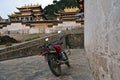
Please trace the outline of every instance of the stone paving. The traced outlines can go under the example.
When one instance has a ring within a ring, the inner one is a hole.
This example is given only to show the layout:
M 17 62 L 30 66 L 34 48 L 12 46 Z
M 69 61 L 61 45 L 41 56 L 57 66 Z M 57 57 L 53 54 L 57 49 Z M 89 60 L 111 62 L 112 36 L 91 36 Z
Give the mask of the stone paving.
M 69 69 L 66 65 L 62 65 L 62 76 L 58 77 L 55 77 L 51 72 L 49 69 L 49 68 L 46 61 L 45 61 L 43 56 L 33 56 L 22 58 L 10 60 L 5 61 L 1 61 L 0 64 L 0 80 L 94 80 L 90 71 L 90 69 L 88 61 L 85 55 L 86 55 L 84 49 L 73 49 L 71 50 L 72 54 L 69 56 L 70 60 L 71 66 Z

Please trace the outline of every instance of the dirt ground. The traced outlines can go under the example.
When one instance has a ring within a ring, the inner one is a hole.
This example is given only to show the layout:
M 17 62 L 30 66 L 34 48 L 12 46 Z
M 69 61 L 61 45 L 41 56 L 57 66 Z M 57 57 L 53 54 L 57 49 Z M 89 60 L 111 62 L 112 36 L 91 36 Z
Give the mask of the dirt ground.
M 16 43 L 19 42 L 15 39 L 11 37 L 7 36 L 0 36 L 0 45 L 3 45 L 9 43 Z

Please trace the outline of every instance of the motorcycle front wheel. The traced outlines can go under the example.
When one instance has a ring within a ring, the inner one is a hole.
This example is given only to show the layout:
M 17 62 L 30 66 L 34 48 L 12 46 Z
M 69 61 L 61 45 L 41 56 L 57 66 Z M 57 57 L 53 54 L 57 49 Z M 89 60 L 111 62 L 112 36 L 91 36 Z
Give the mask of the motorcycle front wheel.
M 56 56 L 57 55 L 51 54 L 49 56 L 48 64 L 51 71 L 54 75 L 58 77 L 59 76 L 61 75 L 61 66 L 58 62 L 57 60 L 58 60 Z

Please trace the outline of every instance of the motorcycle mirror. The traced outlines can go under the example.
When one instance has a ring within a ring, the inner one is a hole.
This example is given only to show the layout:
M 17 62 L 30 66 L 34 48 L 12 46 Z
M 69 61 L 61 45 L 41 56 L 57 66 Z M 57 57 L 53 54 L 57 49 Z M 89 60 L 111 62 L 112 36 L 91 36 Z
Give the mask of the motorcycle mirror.
M 58 31 L 58 34 L 62 32 L 60 31 Z
M 48 41 L 49 39 L 50 38 L 46 38 L 45 41 Z

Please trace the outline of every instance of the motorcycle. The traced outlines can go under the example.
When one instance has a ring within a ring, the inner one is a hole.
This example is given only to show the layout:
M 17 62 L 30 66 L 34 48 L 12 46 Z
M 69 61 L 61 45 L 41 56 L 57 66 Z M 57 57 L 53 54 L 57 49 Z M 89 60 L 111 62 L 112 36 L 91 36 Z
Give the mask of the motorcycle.
M 62 46 L 63 42 L 61 42 L 62 36 L 59 41 L 56 41 L 52 43 L 41 45 L 39 47 L 40 51 L 40 55 L 44 56 L 46 60 L 48 63 L 48 65 L 51 71 L 54 75 L 58 77 L 59 76 L 60 76 L 62 72 L 61 71 L 61 65 L 64 64 L 65 64 L 69 67 L 70 67 L 69 58 L 68 57 L 71 53 L 69 49 L 63 49 Z M 46 38 L 45 41 L 48 42 L 49 40 L 49 38 Z

